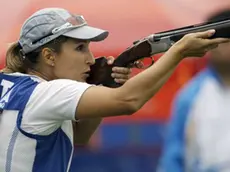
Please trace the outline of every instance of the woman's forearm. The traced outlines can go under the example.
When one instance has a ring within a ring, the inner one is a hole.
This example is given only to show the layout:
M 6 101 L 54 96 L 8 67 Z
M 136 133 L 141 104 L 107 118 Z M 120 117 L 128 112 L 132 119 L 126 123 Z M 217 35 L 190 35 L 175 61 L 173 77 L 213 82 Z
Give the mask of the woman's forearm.
M 155 87 L 154 90 L 156 92 L 158 92 L 161 88 L 168 80 L 171 76 L 175 70 L 176 67 L 173 68 L 168 72 L 156 83 L 154 87 Z
M 133 104 L 134 109 L 138 110 L 141 107 L 152 97 L 156 94 L 158 90 L 162 87 L 171 75 L 175 69 L 176 67 L 182 59 L 182 58 L 178 52 L 177 50 L 171 49 L 171 50 L 165 53 L 153 66 L 137 75 L 129 80 L 121 87 L 120 88 L 119 92 L 121 96 L 129 101 Z

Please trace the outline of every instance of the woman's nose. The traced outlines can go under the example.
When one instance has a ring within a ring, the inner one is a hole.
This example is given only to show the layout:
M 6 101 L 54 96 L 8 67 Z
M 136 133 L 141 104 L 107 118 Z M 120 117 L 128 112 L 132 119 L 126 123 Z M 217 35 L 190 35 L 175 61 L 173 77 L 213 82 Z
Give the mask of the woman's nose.
M 92 53 L 91 52 L 87 59 L 86 63 L 91 66 L 92 65 L 96 64 L 95 63 L 95 59 Z

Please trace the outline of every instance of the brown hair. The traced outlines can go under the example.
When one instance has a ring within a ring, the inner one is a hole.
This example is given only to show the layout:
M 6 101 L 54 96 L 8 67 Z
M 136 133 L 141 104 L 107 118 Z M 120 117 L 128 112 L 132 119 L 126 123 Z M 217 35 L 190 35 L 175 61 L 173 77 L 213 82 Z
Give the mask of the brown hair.
M 27 54 L 26 54 L 24 58 L 20 52 L 20 51 L 22 48 L 18 42 L 12 44 L 7 51 L 6 55 L 6 59 L 5 68 L 0 72 L 9 73 L 19 72 L 22 73 L 27 73 L 29 67 L 30 68 L 34 68 L 36 64 L 37 64 L 39 60 L 40 54 L 43 48 L 46 48 L 44 47 L 50 48 L 54 51 L 58 53 L 61 51 L 62 44 L 68 40 L 68 38 L 63 36 L 61 36 L 57 38 L 46 44 Z

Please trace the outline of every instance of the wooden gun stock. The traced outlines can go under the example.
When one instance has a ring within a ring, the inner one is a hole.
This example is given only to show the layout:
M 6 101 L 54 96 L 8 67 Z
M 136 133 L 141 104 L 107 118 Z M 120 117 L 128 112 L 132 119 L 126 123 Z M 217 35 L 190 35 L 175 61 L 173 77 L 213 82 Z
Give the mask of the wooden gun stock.
M 95 63 L 91 68 L 90 76 L 87 80 L 87 83 L 91 84 L 107 86 L 108 87 L 118 87 L 122 85 L 117 83 L 116 83 L 112 77 L 111 76 L 112 71 L 112 67 L 116 66 L 119 67 L 128 67 L 129 65 L 142 58 L 151 56 L 151 47 L 147 40 L 145 40 L 134 43 L 134 45 L 129 48 L 117 57 L 114 62 L 112 66 L 107 64 L 107 59 L 104 57 L 97 58 Z

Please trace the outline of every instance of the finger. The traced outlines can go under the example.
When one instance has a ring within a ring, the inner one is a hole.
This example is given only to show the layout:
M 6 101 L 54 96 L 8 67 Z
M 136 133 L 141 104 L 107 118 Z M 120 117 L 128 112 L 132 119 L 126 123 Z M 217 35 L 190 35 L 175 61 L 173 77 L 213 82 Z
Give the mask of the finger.
M 204 53 L 197 54 L 197 57 L 201 57 L 205 56 L 207 52 L 202 52 Z
M 225 43 L 230 42 L 230 39 L 226 38 L 217 38 L 213 39 L 207 40 L 209 42 L 208 45 L 211 45 Z
M 109 56 L 108 58 L 107 56 L 107 63 L 108 65 L 112 65 L 114 62 L 115 58 L 113 56 Z
M 216 31 L 213 29 L 207 31 L 194 33 L 194 36 L 197 38 L 208 38 L 215 34 Z
M 124 84 L 127 80 L 125 79 L 114 79 L 116 83 Z
M 129 79 L 129 75 L 120 74 L 116 73 L 112 73 L 111 75 L 113 78 L 120 79 Z
M 213 49 L 218 47 L 219 45 L 220 44 L 215 44 L 211 46 L 210 45 L 210 49 Z
M 204 55 L 208 52 L 205 51 L 204 52 L 196 53 L 193 55 L 191 56 L 196 57 L 201 57 L 206 56 Z
M 214 49 L 218 47 L 218 44 L 214 44 L 209 46 L 206 48 L 206 52 L 207 51 Z
M 131 69 L 122 67 L 113 67 L 112 70 L 114 73 L 126 74 L 130 74 L 131 73 Z

